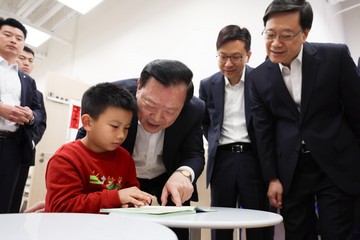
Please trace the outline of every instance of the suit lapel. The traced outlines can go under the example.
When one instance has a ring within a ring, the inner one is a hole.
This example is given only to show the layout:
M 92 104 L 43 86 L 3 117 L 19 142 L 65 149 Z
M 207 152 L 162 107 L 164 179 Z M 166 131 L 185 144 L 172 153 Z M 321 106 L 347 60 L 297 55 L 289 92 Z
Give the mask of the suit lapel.
M 298 113 L 297 107 L 286 86 L 283 78 L 278 64 L 272 63 L 268 60 L 268 70 L 267 81 L 271 83 L 274 86 L 270 86 L 272 87 L 276 90 L 281 98 L 285 104 L 289 106 L 289 108 L 293 114 L 297 117 L 299 116 L 299 111 Z
M 310 45 L 309 43 L 305 43 L 304 46 L 303 50 L 302 69 L 302 88 L 301 99 L 300 122 L 302 121 L 306 112 L 312 92 L 313 86 L 316 79 L 317 71 L 319 63 L 318 58 L 317 60 L 315 56 L 317 52 L 315 48 Z
M 251 119 L 251 104 L 249 84 L 250 84 L 249 82 L 250 78 L 248 77 L 250 70 L 250 69 L 247 65 L 246 67 L 245 74 L 244 91 L 244 99 L 245 113 L 247 129 L 249 129 L 249 127 Z
M 18 72 L 18 74 L 21 84 L 21 90 L 20 101 L 20 105 L 24 106 L 28 104 L 26 104 L 26 99 L 25 99 L 27 95 L 26 93 L 27 89 L 27 82 L 26 75 L 22 74 L 19 70 Z
M 137 132 L 138 124 L 138 119 L 137 114 L 134 114 L 133 117 L 128 133 L 128 134 L 125 140 L 121 145 L 124 148 L 132 155 L 134 149 Z
M 224 91 L 225 86 L 224 77 L 223 75 L 219 73 L 217 78 L 214 79 L 211 88 L 214 104 L 215 109 L 219 114 L 217 117 L 218 123 L 221 127 L 223 121 L 224 109 L 224 99 L 225 89 Z

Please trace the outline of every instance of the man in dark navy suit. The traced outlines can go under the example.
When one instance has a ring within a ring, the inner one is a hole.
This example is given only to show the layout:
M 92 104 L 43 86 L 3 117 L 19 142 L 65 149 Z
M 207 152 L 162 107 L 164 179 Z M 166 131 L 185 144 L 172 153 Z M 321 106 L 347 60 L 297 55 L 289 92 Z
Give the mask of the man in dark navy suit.
M 39 124 L 33 127 L 33 145 L 34 143 L 33 152 L 33 158 L 31 162 L 23 163 L 19 173 L 18 181 L 17 182 L 16 187 L 11 206 L 10 212 L 14 213 L 18 213 L 20 210 L 24 193 L 24 190 L 28 177 L 30 166 L 34 166 L 35 162 L 35 158 L 36 150 L 35 146 L 39 143 L 45 131 L 46 127 L 46 121 L 47 117 L 42 93 L 39 91 L 37 91 L 37 95 L 41 104 L 41 110 L 42 116 Z M 28 75 L 32 72 L 33 68 L 33 63 L 35 55 L 34 51 L 30 48 L 24 45 L 24 49 L 20 53 L 16 59 L 19 69 Z
M 28 75 L 18 70 L 18 66 L 15 61 L 16 58 L 23 49 L 27 32 L 24 26 L 16 20 L 11 18 L 0 20 L 0 213 L 6 213 L 10 212 L 10 207 L 15 191 L 15 187 L 18 180 L 20 169 L 23 164 L 29 164 L 33 159 L 33 128 L 37 126 L 42 118 L 40 102 L 35 91 L 37 91 L 35 81 Z
M 256 144 L 250 111 L 250 96 L 248 78 L 252 68 L 246 65 L 251 57 L 251 36 L 248 30 L 235 25 L 227 25 L 218 34 L 216 46 L 220 71 L 201 81 L 199 93 L 200 99 L 204 100 L 206 108 L 203 124 L 203 133 L 208 142 L 207 181 L 207 186 L 211 184 L 211 206 L 222 207 L 240 207 L 261 210 L 270 210 L 266 194 L 266 187 L 262 177 L 260 164 L 256 151 Z M 248 240 L 272 239 L 272 228 L 262 228 L 258 229 L 247 229 L 246 234 Z M 227 240 L 233 240 L 233 230 L 212 230 L 212 239 Z
M 342 44 L 308 43 L 306 40 L 312 26 L 313 14 L 310 4 L 303 0 L 273 0 L 268 7 L 263 18 L 265 28 L 263 33 L 267 52 L 269 59 L 252 71 L 250 79 L 251 86 L 252 112 L 259 154 L 265 179 L 269 182 L 268 193 L 269 200 L 274 207 L 279 208 L 284 219 L 285 235 L 288 240 L 318 239 L 316 228 L 317 218 L 314 207 L 316 198 L 319 217 L 319 232 L 322 239 L 337 239 L 348 240 L 352 239 L 355 197 L 360 191 L 360 96 L 360 72 L 353 60 L 346 45 Z

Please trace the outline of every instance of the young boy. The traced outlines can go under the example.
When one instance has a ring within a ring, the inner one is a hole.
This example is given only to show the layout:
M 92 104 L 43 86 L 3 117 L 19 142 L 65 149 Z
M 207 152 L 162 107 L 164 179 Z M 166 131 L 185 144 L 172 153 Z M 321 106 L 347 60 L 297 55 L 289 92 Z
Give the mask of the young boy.
M 126 90 L 118 86 L 108 83 L 102 83 L 88 89 L 84 94 L 82 100 L 82 114 L 81 118 L 86 134 L 84 138 L 62 145 L 48 162 L 46 174 L 46 184 L 47 190 L 45 212 L 68 212 L 99 213 L 101 208 L 126 207 L 130 205 L 141 206 L 150 204 L 153 196 L 140 190 L 140 186 L 136 176 L 134 161 L 126 150 L 119 146 L 126 138 L 133 114 L 136 110 L 136 104 L 132 95 Z

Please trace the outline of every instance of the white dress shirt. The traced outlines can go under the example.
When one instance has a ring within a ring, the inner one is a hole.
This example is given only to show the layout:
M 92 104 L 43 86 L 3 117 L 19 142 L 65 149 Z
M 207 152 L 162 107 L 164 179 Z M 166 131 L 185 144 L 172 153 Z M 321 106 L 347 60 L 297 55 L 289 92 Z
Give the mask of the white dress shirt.
M 156 133 L 147 133 L 139 121 L 138 126 L 135 144 L 132 156 L 135 162 L 137 176 L 138 178 L 151 179 L 156 177 L 166 172 L 165 166 L 162 161 L 163 146 L 164 138 L 164 129 Z
M 229 80 L 224 76 L 225 86 L 224 111 L 223 122 L 219 141 L 219 145 L 228 144 L 238 142 L 250 142 L 248 134 L 246 125 L 245 110 L 244 87 L 245 79 L 245 68 L 244 68 L 242 76 L 239 82 L 233 86 L 231 85 Z
M 18 74 L 18 67 L 17 62 L 9 65 L 7 61 L 0 56 L 0 100 L 5 104 L 13 106 L 20 105 L 21 87 L 21 83 Z M 0 117 L 0 131 L 9 131 L 14 132 L 18 129 L 18 125 L 14 122 L 9 121 L 2 117 Z
M 300 111 L 301 98 L 302 84 L 302 63 L 303 47 L 301 47 L 301 49 L 298 55 L 291 63 L 289 68 L 285 66 L 280 63 L 279 66 L 281 70 L 283 78 L 289 92 L 297 106 L 298 110 Z
M 164 142 L 164 138 L 165 130 L 162 130 L 156 133 L 148 133 L 143 127 L 138 120 L 138 126 L 135 144 L 132 156 L 135 162 L 136 172 L 138 178 L 148 179 L 152 179 L 161 175 L 167 171 L 162 161 L 163 148 Z M 191 180 L 193 181 L 195 177 L 195 173 L 190 167 L 186 166 L 182 166 L 177 169 L 180 170 L 186 170 L 190 172 L 191 176 Z

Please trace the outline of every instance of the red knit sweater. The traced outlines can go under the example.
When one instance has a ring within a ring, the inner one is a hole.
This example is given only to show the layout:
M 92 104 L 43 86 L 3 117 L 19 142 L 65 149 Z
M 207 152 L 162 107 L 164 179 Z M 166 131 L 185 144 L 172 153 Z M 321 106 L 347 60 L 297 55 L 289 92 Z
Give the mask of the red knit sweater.
M 61 146 L 48 163 L 46 173 L 46 184 L 47 190 L 45 212 L 71 212 L 94 213 L 99 213 L 100 208 L 108 208 L 119 207 L 122 205 L 118 193 L 118 189 L 127 188 L 133 186 L 140 187 L 139 183 L 136 177 L 136 173 L 134 161 L 130 155 L 124 148 L 120 147 L 113 151 L 102 153 L 96 153 L 88 149 L 79 139 Z

